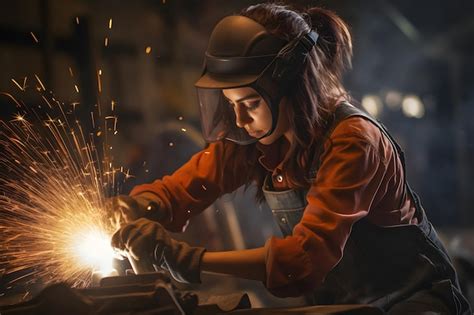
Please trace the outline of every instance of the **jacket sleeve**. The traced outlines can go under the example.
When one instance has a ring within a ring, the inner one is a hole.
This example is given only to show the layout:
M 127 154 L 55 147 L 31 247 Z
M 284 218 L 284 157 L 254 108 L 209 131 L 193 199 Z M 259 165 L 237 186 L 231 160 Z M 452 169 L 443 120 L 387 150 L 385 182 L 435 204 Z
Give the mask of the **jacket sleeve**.
M 275 237 L 270 238 L 265 244 L 266 252 L 266 288 L 276 296 L 298 296 L 313 290 L 321 284 L 327 275 L 336 265 L 342 257 L 344 247 L 354 223 L 368 214 L 385 171 L 385 167 L 378 155 L 376 148 L 369 139 L 357 134 L 346 134 L 333 135 L 320 159 L 321 163 L 316 178 L 313 182 L 307 195 L 308 203 L 301 220 L 294 228 L 292 235 L 282 239 Z
M 151 183 L 135 186 L 130 193 L 131 197 L 145 192 L 155 194 L 160 205 L 162 207 L 170 213 L 172 217 L 171 221 L 164 224 L 167 229 L 174 232 L 181 232 L 186 225 L 189 218 L 200 213 L 216 200 L 216 198 L 225 193 L 231 192 L 245 183 L 245 177 L 232 176 L 233 171 L 237 162 L 234 152 L 238 149 L 235 144 L 223 141 L 210 144 L 207 148 L 197 153 L 187 162 L 171 175 L 155 181 Z M 245 163 L 241 163 L 243 168 Z

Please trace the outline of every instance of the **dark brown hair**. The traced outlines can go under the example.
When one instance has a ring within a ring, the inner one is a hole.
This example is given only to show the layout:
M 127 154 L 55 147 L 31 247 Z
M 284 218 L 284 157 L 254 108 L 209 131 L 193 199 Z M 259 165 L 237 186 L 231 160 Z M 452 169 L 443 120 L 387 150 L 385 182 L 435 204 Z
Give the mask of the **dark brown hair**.
M 306 175 L 309 170 L 311 161 L 316 145 L 322 141 L 331 119 L 338 101 L 342 97 L 346 99 L 349 98 L 342 84 L 342 77 L 344 70 L 351 67 L 352 49 L 351 35 L 345 22 L 333 12 L 319 7 L 310 8 L 303 12 L 298 12 L 287 6 L 273 3 L 265 3 L 251 6 L 243 10 L 240 14 L 254 20 L 265 27 L 268 31 L 276 36 L 288 41 L 313 29 L 320 35 L 315 48 L 310 53 L 305 63 L 304 69 L 286 95 L 286 99 L 291 106 L 285 106 L 284 113 L 279 113 L 289 117 L 290 127 L 294 131 L 295 139 L 283 163 L 284 169 L 290 185 L 295 188 L 309 188 L 310 182 Z M 256 163 L 253 176 L 260 187 L 263 181 L 264 173 Z M 263 193 L 258 188 L 257 200 L 263 200 Z

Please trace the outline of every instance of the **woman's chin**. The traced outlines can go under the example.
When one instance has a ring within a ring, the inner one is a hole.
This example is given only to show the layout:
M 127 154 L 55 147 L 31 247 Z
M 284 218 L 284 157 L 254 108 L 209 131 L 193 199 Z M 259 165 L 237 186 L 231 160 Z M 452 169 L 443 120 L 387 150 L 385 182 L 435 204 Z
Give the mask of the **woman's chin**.
M 258 140 L 258 142 L 264 145 L 269 145 L 273 143 L 274 141 L 275 143 L 276 138 L 271 135 L 264 137 Z

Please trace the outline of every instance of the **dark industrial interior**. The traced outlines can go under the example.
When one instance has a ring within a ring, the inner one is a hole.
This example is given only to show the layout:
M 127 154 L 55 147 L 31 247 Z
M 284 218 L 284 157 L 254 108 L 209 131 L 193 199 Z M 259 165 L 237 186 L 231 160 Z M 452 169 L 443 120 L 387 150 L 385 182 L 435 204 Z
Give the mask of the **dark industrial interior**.
M 7 94 L 13 96 L 25 106 L 35 107 L 41 100 L 35 91 L 42 84 L 45 92 L 68 106 L 73 104 L 76 115 L 85 130 L 92 130 L 90 113 L 99 106 L 112 107 L 117 118 L 115 135 L 108 140 L 114 164 L 122 167 L 124 180 L 106 194 L 127 193 L 135 186 L 172 173 L 205 145 L 200 129 L 199 112 L 194 85 L 202 70 L 202 60 L 211 30 L 220 19 L 258 1 L 175 0 L 99 1 L 18 0 L 0 3 L 0 93 L 0 120 L 9 122 L 19 115 L 18 107 Z M 348 23 L 353 37 L 354 55 L 352 69 L 344 77 L 345 85 L 357 104 L 384 124 L 404 149 L 407 159 L 407 175 L 411 185 L 421 197 L 427 214 L 454 260 L 465 296 L 474 304 L 474 125 L 471 120 L 474 115 L 474 2 L 467 0 L 440 1 L 376 0 L 346 1 L 296 1 L 282 1 L 301 9 L 316 4 L 335 11 Z M 267 206 L 257 204 L 253 198 L 255 186 L 221 197 L 200 215 L 194 218 L 187 230 L 174 237 L 215 251 L 261 247 L 268 237 L 280 234 Z M 234 306 L 249 303 L 252 308 L 296 307 L 304 305 L 304 298 L 275 298 L 258 282 L 204 273 L 202 286 L 177 287 L 162 286 L 163 297 L 171 290 L 177 290 L 184 301 L 192 299 L 183 295 L 186 290 L 198 291 L 204 301 L 218 295 Z M 44 291 L 43 282 L 31 283 L 13 280 L 26 274 L 24 270 L 10 273 L 5 265 L 0 264 L 0 307 L 30 300 L 42 292 L 45 301 L 68 291 L 70 286 L 53 288 L 53 293 Z M 7 182 L 12 174 L 1 172 L 2 180 Z M 6 244 L 6 235 L 0 235 L 0 244 Z M 88 295 L 100 294 L 89 287 Z M 246 293 L 248 301 L 241 301 L 241 294 Z M 7 216 L 6 211 L 0 207 L 0 216 Z M 149 285 L 155 279 L 141 279 Z M 8 251 L 0 249 L 1 256 Z

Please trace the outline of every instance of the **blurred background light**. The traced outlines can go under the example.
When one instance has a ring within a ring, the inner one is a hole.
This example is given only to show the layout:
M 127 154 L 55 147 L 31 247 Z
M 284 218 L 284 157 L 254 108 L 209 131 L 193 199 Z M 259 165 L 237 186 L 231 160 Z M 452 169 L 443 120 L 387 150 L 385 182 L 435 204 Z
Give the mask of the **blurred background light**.
M 363 97 L 361 103 L 364 109 L 371 115 L 376 118 L 380 117 L 381 114 L 383 110 L 383 105 L 382 101 L 380 97 L 376 95 L 368 94 Z
M 403 97 L 402 93 L 398 91 L 394 90 L 389 90 L 385 95 L 384 101 L 388 108 L 395 110 L 399 109 L 401 106 L 402 101 Z
M 407 95 L 403 98 L 402 105 L 402 110 L 404 114 L 408 117 L 415 118 L 421 118 L 424 116 L 425 112 L 424 104 L 423 103 L 419 97 L 415 95 Z

